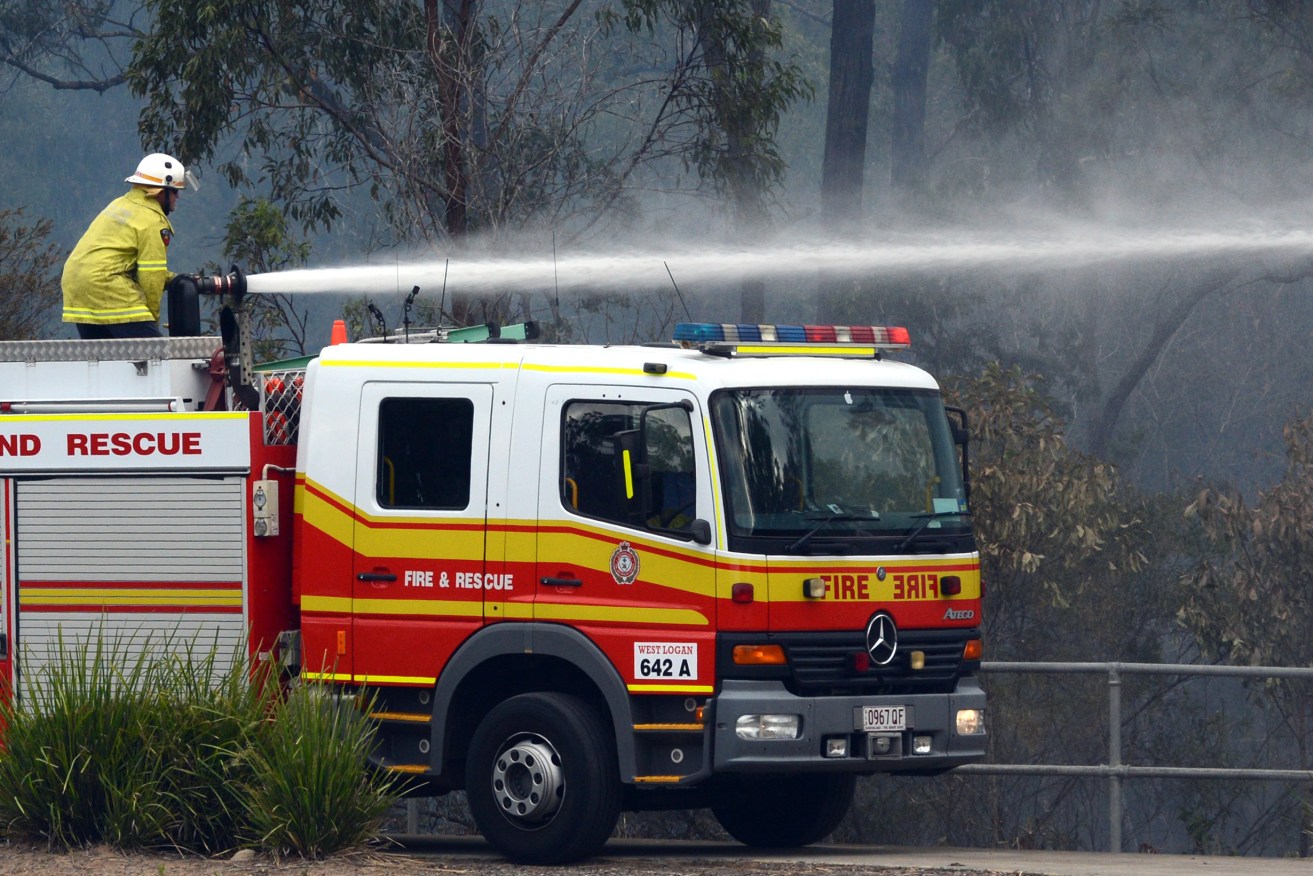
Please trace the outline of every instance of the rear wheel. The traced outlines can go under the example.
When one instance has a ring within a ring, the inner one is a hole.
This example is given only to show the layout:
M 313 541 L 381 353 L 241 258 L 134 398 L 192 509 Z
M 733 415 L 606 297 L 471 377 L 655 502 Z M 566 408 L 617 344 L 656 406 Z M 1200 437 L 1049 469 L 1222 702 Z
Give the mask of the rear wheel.
M 466 791 L 471 811 L 481 831 L 498 850 L 514 861 L 533 864 L 558 864 L 582 859 L 599 851 L 614 829 L 620 809 L 621 792 L 614 739 L 595 709 L 578 697 L 555 693 L 534 693 L 512 697 L 492 709 L 476 728 L 467 758 Z
M 855 792 L 856 776 L 849 773 L 726 775 L 713 796 L 712 811 L 719 822 L 732 837 L 745 845 L 763 848 L 792 848 L 808 845 L 823 839 L 835 830 L 848 812 Z

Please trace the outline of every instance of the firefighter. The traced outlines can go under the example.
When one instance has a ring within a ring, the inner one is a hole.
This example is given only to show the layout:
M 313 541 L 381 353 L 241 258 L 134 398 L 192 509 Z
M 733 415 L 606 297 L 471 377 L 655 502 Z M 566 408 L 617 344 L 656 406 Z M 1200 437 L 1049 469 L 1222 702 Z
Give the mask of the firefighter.
M 167 249 L 174 231 L 168 217 L 175 208 L 184 184 L 197 188 L 195 179 L 176 158 L 161 152 L 146 155 L 125 182 L 133 186 L 127 193 L 111 202 L 92 222 L 65 262 L 61 282 L 63 293 L 63 321 L 75 324 L 81 339 L 159 337 L 162 333 L 158 323 L 161 300 L 166 283 L 174 276 L 167 268 Z

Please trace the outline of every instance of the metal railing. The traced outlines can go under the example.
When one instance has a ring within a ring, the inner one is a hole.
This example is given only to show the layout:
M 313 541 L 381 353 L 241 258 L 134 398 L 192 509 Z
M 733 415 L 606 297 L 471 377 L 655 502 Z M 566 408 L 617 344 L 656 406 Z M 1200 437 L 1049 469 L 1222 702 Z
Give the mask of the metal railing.
M 1100 765 L 1019 764 L 973 764 L 957 768 L 955 774 L 1106 777 L 1108 781 L 1109 851 L 1122 852 L 1122 780 L 1129 778 L 1272 780 L 1313 783 L 1313 771 L 1275 769 L 1166 767 L 1135 766 L 1122 763 L 1121 676 L 1128 674 L 1260 678 L 1294 678 L 1313 679 L 1313 668 L 1220 666 L 1216 665 L 1129 663 L 1117 662 L 1009 662 L 987 661 L 982 664 L 982 672 L 1053 674 L 1106 674 L 1108 682 L 1108 763 Z

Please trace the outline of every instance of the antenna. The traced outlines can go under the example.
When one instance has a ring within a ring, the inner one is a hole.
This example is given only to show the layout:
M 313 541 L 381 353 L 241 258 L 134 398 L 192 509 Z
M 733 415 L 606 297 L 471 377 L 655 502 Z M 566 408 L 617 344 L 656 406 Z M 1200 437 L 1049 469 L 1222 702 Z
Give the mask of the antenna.
M 559 278 L 557 268 L 556 237 L 555 231 L 553 228 L 552 236 L 553 272 L 554 276 L 555 298 L 555 304 L 557 313 L 559 316 Z
M 410 315 L 414 299 L 420 291 L 420 287 L 415 284 L 405 301 L 403 311 L 403 320 L 405 341 L 408 345 L 409 339 Z
M 447 283 L 447 278 L 449 266 L 449 258 L 444 261 L 444 275 L 441 293 L 438 318 L 439 327 L 442 321 L 445 309 L 445 294 Z
M 684 308 L 686 316 L 691 323 L 693 321 L 690 313 L 680 291 L 678 286 L 673 277 L 673 274 L 670 270 L 667 263 L 663 260 L 663 266 L 665 266 L 669 277 L 680 301 Z

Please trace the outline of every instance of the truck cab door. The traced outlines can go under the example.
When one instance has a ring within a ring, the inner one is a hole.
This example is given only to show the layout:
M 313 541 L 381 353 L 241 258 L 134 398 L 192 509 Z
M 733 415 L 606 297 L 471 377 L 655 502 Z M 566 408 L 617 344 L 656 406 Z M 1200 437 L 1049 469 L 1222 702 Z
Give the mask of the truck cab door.
M 375 680 L 398 684 L 432 684 L 442 666 L 461 641 L 483 623 L 483 581 L 486 549 L 488 458 L 493 389 L 485 384 L 370 382 L 363 386 L 356 479 L 352 615 L 351 670 L 355 681 Z
M 583 633 L 607 654 L 632 693 L 710 694 L 714 678 L 715 600 L 715 548 L 711 541 L 712 497 L 709 459 L 702 411 L 692 393 L 667 388 L 555 385 L 547 389 L 540 470 L 536 589 L 532 615 L 535 620 L 568 624 Z

